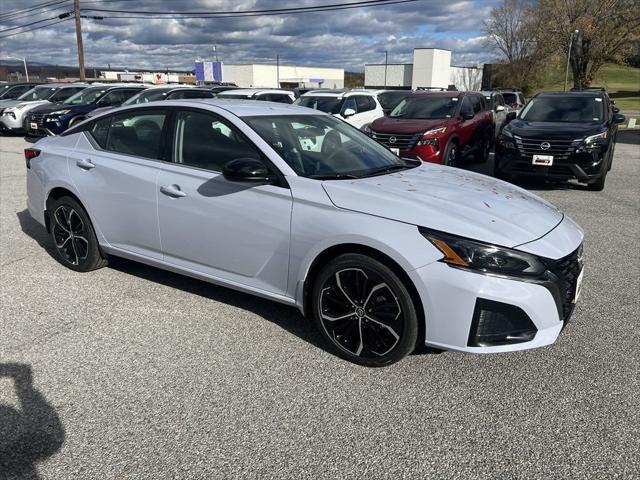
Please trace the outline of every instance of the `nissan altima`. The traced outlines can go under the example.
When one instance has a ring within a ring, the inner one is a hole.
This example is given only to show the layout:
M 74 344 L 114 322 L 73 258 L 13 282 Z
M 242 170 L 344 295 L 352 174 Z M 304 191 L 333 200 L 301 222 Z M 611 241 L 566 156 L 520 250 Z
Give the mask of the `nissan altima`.
M 106 266 L 109 256 L 124 257 L 297 307 L 303 314 L 312 316 L 331 350 L 349 361 L 369 366 L 384 366 L 400 360 L 419 345 L 451 350 L 483 353 L 513 351 L 553 344 L 571 315 L 581 291 L 583 234 L 579 226 L 550 203 L 509 183 L 461 170 L 402 158 L 343 121 L 316 110 L 267 102 L 213 100 L 166 101 L 116 109 L 73 127 L 60 136 L 45 138 L 25 150 L 29 213 L 49 232 L 57 260 L 80 273 Z

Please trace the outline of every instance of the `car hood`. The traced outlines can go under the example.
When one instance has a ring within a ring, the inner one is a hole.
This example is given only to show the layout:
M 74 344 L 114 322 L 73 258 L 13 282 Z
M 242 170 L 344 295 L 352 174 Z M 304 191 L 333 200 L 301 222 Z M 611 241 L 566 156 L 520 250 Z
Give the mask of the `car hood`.
M 51 104 L 37 107 L 37 113 L 50 113 L 59 110 L 69 110 L 73 113 L 84 113 L 92 110 L 98 107 L 94 104 L 82 104 L 78 105 L 72 104 Z
M 602 131 L 602 125 L 595 123 L 578 123 L 556 122 L 529 122 L 516 119 L 509 123 L 506 129 L 515 135 L 526 138 L 546 139 L 569 140 L 581 139 L 585 137 Z
M 372 123 L 370 128 L 377 132 L 384 133 L 407 134 L 422 133 L 428 130 L 448 125 L 449 121 L 448 119 L 434 119 L 430 120 L 426 119 L 407 119 L 399 118 L 383 117 L 376 120 Z
M 40 105 L 49 104 L 50 104 L 50 102 L 46 100 L 23 101 L 15 101 L 15 100 L 11 102 L 7 102 L 6 104 L 1 104 L 2 108 L 10 108 L 18 106 L 17 105 L 25 104 L 28 106 L 28 110 L 36 107 Z
M 413 169 L 391 174 L 360 179 L 324 181 L 323 186 L 330 199 L 337 207 L 399 221 L 507 247 L 514 247 L 541 237 L 558 225 L 563 220 L 563 214 L 556 207 L 539 197 L 511 184 L 483 175 L 455 168 L 431 164 L 424 164 Z

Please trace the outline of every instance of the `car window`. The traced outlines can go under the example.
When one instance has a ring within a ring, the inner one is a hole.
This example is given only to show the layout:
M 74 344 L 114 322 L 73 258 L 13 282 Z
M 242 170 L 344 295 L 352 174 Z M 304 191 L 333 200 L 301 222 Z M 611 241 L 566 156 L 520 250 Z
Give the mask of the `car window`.
M 461 114 L 473 113 L 473 105 L 471 101 L 471 97 L 465 96 L 462 101 L 461 108 L 460 113 L 461 111 Z
M 356 101 L 354 96 L 350 96 L 345 99 L 342 109 L 342 112 L 344 112 L 348 109 L 352 109 L 356 112 L 358 112 Z
M 430 119 L 450 118 L 454 115 L 459 101 L 459 97 L 439 96 L 420 95 L 416 96 L 408 96 L 399 103 L 390 114 L 390 117 L 395 118 Z M 468 97 L 464 97 L 466 101 Z
M 177 91 L 170 93 L 167 97 L 167 99 L 185 99 L 206 98 L 213 98 L 214 95 L 210 91 L 194 90 L 180 90 L 182 91 Z
M 167 113 L 161 110 L 144 110 L 146 111 L 128 112 L 112 116 L 106 144 L 106 150 L 153 159 L 159 158 L 162 131 Z
M 375 101 L 369 96 L 360 95 L 355 97 L 357 106 L 357 111 L 360 113 L 372 110 L 376 108 Z
M 75 88 L 63 88 L 54 93 L 49 99 L 52 102 L 61 102 L 66 100 L 79 91 L 80 91 L 86 87 L 79 87 Z
M 496 94 L 494 98 L 495 98 L 496 105 L 500 106 L 504 106 L 505 104 L 503 96 L 500 94 Z
M 182 111 L 178 113 L 175 124 L 173 155 L 174 162 L 217 172 L 221 172 L 225 164 L 235 159 L 242 158 L 251 158 L 260 159 L 260 155 L 256 148 L 240 133 L 217 117 L 204 112 L 190 111 Z
M 91 125 L 88 131 L 91 136 L 102 149 L 106 148 L 109 129 L 111 122 L 111 117 L 107 117 L 96 121 Z
M 315 96 L 303 95 L 296 100 L 293 104 L 322 111 L 327 113 L 336 114 L 340 113 L 343 103 L 343 99 L 341 98 L 329 96 Z
M 257 99 L 264 101 L 270 101 L 274 102 L 291 104 L 293 102 L 289 96 L 285 94 L 269 93 L 261 94 Z
M 98 100 L 97 104 L 103 106 L 115 106 L 120 105 L 126 100 L 139 91 L 140 90 L 126 89 L 120 89 L 118 90 L 114 90 L 106 93 L 103 97 Z
M 484 102 L 482 98 L 482 97 L 477 96 L 473 96 L 472 98 L 471 96 L 471 101 L 473 108 L 473 112 L 476 114 L 480 113 L 484 108 Z

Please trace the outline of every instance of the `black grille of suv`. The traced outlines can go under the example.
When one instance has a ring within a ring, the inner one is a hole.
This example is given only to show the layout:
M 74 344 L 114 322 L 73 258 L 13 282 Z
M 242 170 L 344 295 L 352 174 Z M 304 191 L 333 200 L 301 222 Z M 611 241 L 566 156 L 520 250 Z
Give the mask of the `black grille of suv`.
M 398 148 L 402 150 L 411 150 L 420 138 L 421 133 L 411 134 L 397 134 L 385 133 L 371 132 L 371 137 L 388 148 Z
M 554 164 L 557 162 L 564 162 L 568 160 L 570 155 L 574 153 L 581 140 L 556 140 L 534 139 L 516 137 L 515 138 L 520 155 L 532 160 L 533 155 L 552 155 L 554 158 Z
M 562 304 L 563 320 L 568 321 L 573 311 L 574 305 L 573 301 L 576 291 L 578 277 L 582 269 L 582 254 L 583 248 L 581 244 L 574 252 L 558 260 L 546 260 L 547 267 L 558 277 L 558 285 L 560 292 Z
M 43 124 L 43 121 L 46 115 L 47 114 L 41 113 L 34 113 L 29 115 L 28 120 L 29 122 L 33 122 L 39 125 L 39 126 Z

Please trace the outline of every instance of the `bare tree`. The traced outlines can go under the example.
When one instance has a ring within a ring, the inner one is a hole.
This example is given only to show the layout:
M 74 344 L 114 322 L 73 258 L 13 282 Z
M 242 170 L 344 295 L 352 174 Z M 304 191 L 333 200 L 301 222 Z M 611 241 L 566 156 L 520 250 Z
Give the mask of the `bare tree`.
M 538 44 L 542 53 L 548 55 L 559 53 L 566 57 L 570 44 L 571 48 L 570 64 L 573 73 L 574 87 L 579 88 L 590 85 L 601 66 L 608 61 L 621 62 L 633 47 L 635 41 L 640 38 L 640 2 L 636 0 L 540 0 L 536 9 L 539 37 Z
M 502 68 L 502 74 L 517 86 L 523 87 L 527 84 L 530 75 L 536 64 L 536 46 L 534 24 L 534 8 L 532 2 L 528 0 L 504 0 L 499 6 L 493 8 L 489 17 L 484 24 L 484 32 L 487 38 L 487 44 L 499 55 L 502 62 L 508 65 L 508 68 Z

